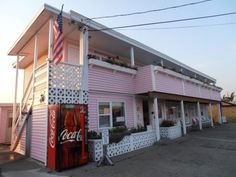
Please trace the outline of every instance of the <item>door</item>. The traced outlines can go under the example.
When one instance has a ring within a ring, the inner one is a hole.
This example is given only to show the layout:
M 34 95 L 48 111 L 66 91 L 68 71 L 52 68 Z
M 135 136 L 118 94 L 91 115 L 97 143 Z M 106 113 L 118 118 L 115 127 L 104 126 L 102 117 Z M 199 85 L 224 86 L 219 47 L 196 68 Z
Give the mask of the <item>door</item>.
M 143 100 L 143 105 L 142 103 L 143 107 L 143 112 L 144 126 L 145 127 L 148 125 L 150 125 L 149 117 L 149 113 L 148 100 Z
M 10 143 L 11 141 L 12 126 L 12 123 L 13 115 L 12 111 L 8 111 L 7 116 L 7 123 L 6 127 L 7 125 L 6 132 L 6 143 Z
M 68 63 L 75 65 L 79 65 L 80 64 L 79 61 L 79 53 L 80 55 L 79 51 L 79 47 L 78 47 L 74 45 L 68 45 Z

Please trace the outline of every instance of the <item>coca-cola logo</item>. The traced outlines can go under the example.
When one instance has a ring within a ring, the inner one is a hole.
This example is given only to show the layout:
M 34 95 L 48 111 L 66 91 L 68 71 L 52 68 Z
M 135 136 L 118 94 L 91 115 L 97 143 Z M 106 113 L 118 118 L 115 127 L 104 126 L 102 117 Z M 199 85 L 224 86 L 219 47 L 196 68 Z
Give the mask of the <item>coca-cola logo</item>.
M 71 132 L 67 129 L 64 129 L 61 133 L 59 137 L 60 144 L 63 144 L 67 142 L 71 142 L 78 141 L 76 142 L 82 141 L 81 128 L 79 131 L 75 131 Z
M 55 146 L 55 142 L 56 130 L 55 132 L 56 126 L 56 112 L 55 110 L 51 110 L 49 114 L 49 144 L 53 149 Z

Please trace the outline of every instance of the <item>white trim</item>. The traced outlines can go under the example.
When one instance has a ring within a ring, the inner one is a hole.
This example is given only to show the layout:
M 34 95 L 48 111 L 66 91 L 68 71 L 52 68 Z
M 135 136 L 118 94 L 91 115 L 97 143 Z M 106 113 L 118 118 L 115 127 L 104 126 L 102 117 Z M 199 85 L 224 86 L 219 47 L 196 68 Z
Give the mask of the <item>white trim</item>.
M 113 64 L 108 63 L 100 60 L 94 59 L 89 59 L 89 65 L 94 65 L 106 68 L 113 70 L 127 73 L 133 75 L 137 74 L 137 71 L 133 69 L 123 67 Z

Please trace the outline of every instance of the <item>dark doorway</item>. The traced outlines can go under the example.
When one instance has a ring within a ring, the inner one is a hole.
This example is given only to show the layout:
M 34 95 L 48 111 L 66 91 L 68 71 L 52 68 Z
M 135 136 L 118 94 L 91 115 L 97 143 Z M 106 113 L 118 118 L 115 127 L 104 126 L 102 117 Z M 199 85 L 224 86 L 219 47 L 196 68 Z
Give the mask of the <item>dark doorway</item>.
M 143 113 L 144 123 L 145 129 L 147 125 L 150 125 L 149 117 L 149 113 L 148 100 L 143 100 Z

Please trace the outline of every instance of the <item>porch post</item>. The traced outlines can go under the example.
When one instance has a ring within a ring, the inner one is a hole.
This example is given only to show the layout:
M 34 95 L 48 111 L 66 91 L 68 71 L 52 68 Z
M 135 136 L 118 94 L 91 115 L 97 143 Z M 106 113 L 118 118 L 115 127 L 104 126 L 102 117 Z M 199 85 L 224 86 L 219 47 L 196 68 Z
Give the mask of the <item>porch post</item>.
M 49 36 L 48 43 L 48 59 L 51 60 L 52 60 L 52 55 L 53 41 L 53 19 L 52 17 L 49 21 L 49 31 L 48 36 L 49 34 L 48 38 Z
M 11 149 L 13 148 L 12 146 L 14 142 L 15 125 L 16 115 L 16 110 L 17 98 L 17 94 L 18 90 L 17 92 L 18 86 L 18 77 L 19 61 L 19 56 L 17 56 L 16 63 L 16 69 L 15 84 L 14 98 L 13 107 L 13 114 L 12 125 L 11 140 Z
M 37 66 L 38 54 L 38 34 L 35 35 L 34 51 L 33 68 L 32 83 L 32 106 L 34 103 L 34 94 L 35 80 L 35 75 Z
M 219 124 L 222 124 L 222 120 L 221 109 L 220 103 L 217 103 L 217 107 L 218 119 Z
M 133 119 L 134 123 L 134 127 L 137 127 L 137 111 L 136 98 L 134 95 L 132 101 L 133 99 L 133 111 L 134 121 Z
M 82 89 L 80 90 L 88 91 L 88 57 L 87 59 L 88 53 L 88 29 L 85 25 L 84 27 L 82 27 L 80 34 L 80 56 L 79 60 L 80 65 L 84 66 L 82 68 L 82 80 L 81 87 Z
M 153 103 L 154 109 L 154 117 L 155 115 L 154 119 L 156 119 L 154 121 L 155 125 L 155 129 L 157 141 L 161 140 L 160 139 L 160 131 L 159 124 L 158 109 L 158 101 L 156 96 L 154 99 L 154 105 Z
M 211 127 L 214 127 L 213 119 L 212 110 L 212 106 L 210 101 L 209 106 L 210 117 L 211 123 Z
M 184 136 L 186 133 L 186 129 L 185 116 L 184 106 L 184 102 L 185 101 L 181 100 L 181 114 L 182 122 L 183 132 Z
M 134 50 L 132 46 L 130 49 L 130 55 L 131 63 L 131 67 L 134 67 L 135 66 L 134 57 Z
M 202 130 L 202 126 L 201 115 L 200 104 L 201 103 L 197 102 L 197 112 L 199 123 L 199 129 Z
M 50 68 L 49 70 L 50 66 L 49 67 L 50 63 L 50 60 L 51 62 L 53 58 L 52 54 L 53 46 L 53 18 L 50 18 L 49 21 L 48 38 L 48 58 L 46 62 L 47 62 L 47 83 L 46 94 L 45 92 L 46 96 L 46 104 L 47 108 L 46 108 L 48 111 L 49 101 L 49 88 L 50 86 L 49 82 Z M 45 155 L 44 160 L 45 158 L 45 166 L 47 166 L 47 161 L 48 161 L 47 157 L 48 153 L 47 149 L 48 147 L 48 141 L 46 141 L 45 146 L 45 150 L 46 148 L 45 153 L 46 151 Z M 46 121 L 46 130 L 48 130 L 48 112 L 47 110 Z M 46 131 L 46 137 L 48 137 L 48 131 Z

